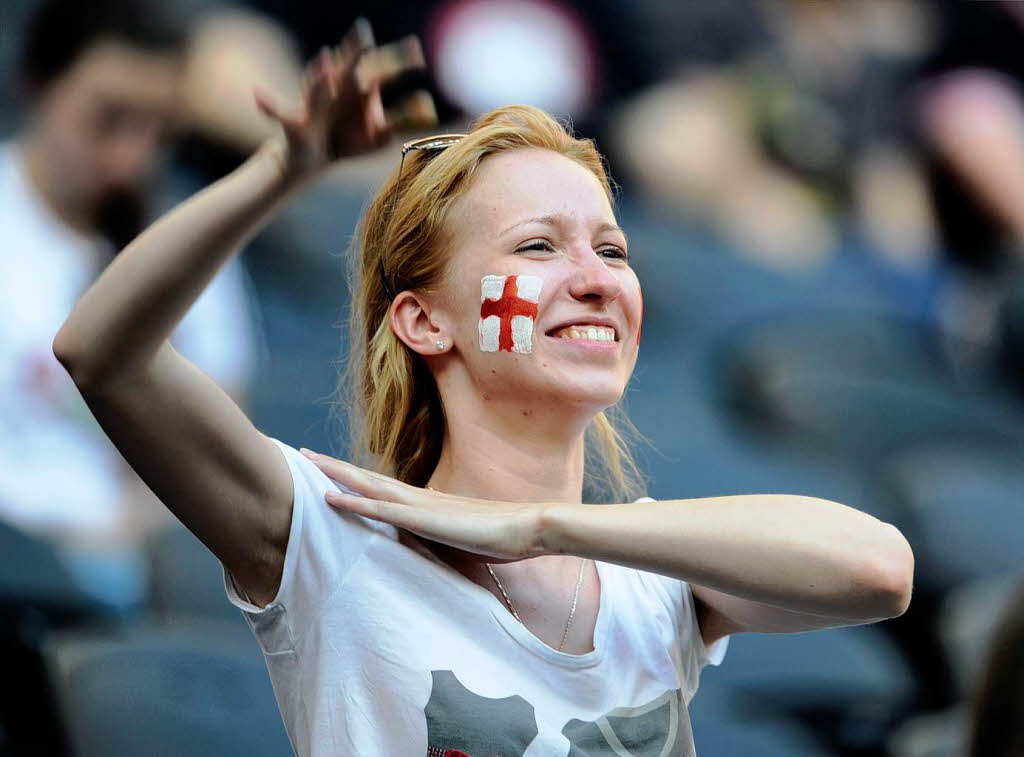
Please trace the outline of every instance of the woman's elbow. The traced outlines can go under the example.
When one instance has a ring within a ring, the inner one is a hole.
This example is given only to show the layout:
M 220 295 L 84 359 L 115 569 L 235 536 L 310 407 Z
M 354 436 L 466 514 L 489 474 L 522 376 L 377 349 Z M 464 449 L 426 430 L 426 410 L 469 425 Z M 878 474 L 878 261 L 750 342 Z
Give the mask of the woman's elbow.
M 54 358 L 68 373 L 72 380 L 82 393 L 88 391 L 96 384 L 95 371 L 89 369 L 83 357 L 81 345 L 76 343 L 76 340 L 62 328 L 53 339 L 52 349 Z
M 913 585 L 914 569 L 914 555 L 910 545 L 902 534 L 896 527 L 886 523 L 885 527 L 889 533 L 889 540 L 882 556 L 873 564 L 873 592 L 878 598 L 879 618 L 893 618 L 904 614 L 910 606 Z
M 55 336 L 52 343 L 52 351 L 55 358 L 65 369 L 77 385 L 81 385 L 79 379 L 82 373 L 80 366 L 81 362 L 75 344 L 63 327 Z
M 64 368 L 76 386 L 83 395 L 98 395 L 101 391 L 104 374 L 95 360 L 90 359 L 82 345 L 81 341 L 62 328 L 56 335 L 52 343 L 53 355 Z

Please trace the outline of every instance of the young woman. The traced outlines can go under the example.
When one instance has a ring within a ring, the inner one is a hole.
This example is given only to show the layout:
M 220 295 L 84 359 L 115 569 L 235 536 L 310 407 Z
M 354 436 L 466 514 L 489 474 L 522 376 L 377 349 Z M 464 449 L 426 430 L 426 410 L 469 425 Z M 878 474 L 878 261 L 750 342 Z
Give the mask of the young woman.
M 517 105 L 483 116 L 469 133 L 411 142 L 363 220 L 353 304 L 354 403 L 362 415 L 360 438 L 379 473 L 262 436 L 223 392 L 168 345 L 166 336 L 215 272 L 289 194 L 346 154 L 381 145 L 393 127 L 380 105 L 379 85 L 419 56 L 413 46 L 373 48 L 356 33 L 311 66 L 300 112 L 288 115 L 261 96 L 261 107 L 283 124 L 282 134 L 236 171 L 162 218 L 124 250 L 80 301 L 53 346 L 108 434 L 145 481 L 223 563 L 227 594 L 244 612 L 263 650 L 293 746 L 302 755 L 534 755 L 693 754 L 687 708 L 703 664 L 722 661 L 728 634 L 744 631 L 785 632 L 870 622 L 904 613 L 911 589 L 914 556 L 897 529 L 844 505 L 802 496 L 758 495 L 658 502 L 628 497 L 630 458 L 603 412 L 621 398 L 638 354 L 642 298 L 599 155 L 540 110 Z M 619 504 L 582 504 L 587 430 L 594 441 L 585 467 L 599 463 Z

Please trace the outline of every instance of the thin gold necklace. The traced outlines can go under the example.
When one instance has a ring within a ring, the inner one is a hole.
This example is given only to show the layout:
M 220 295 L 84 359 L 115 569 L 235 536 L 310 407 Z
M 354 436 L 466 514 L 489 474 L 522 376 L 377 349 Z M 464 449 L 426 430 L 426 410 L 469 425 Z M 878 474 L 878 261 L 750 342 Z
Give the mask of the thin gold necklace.
M 563 647 L 576 610 L 580 589 L 582 584 L 586 559 L 581 557 L 580 569 L 568 618 L 560 643 L 557 651 L 561 651 Z M 509 597 L 503 586 L 489 563 L 484 563 L 487 569 L 494 580 L 506 602 L 511 613 L 515 619 L 525 626 L 523 622 L 513 606 Z M 424 488 L 434 491 L 438 491 L 429 485 Z

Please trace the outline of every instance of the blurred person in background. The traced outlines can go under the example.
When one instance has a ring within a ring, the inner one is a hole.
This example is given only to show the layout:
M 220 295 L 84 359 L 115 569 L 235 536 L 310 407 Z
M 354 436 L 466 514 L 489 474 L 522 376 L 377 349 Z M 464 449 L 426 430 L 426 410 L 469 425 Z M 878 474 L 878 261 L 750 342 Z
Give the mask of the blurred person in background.
M 821 3 L 814 0 L 740 1 L 735 2 L 678 4 L 675 14 L 686 14 L 688 32 L 673 40 L 676 57 L 663 80 L 637 93 L 612 119 L 611 137 L 632 181 L 648 197 L 698 226 L 708 226 L 738 254 L 774 270 L 798 272 L 821 270 L 834 261 L 850 228 L 861 227 L 872 251 L 896 267 L 911 269 L 932 262 L 933 237 L 922 177 L 902 144 L 905 128 L 899 94 L 918 60 L 932 45 L 933 16 L 927 4 L 870 0 L 854 3 Z
M 286 444 L 262 434 L 224 392 L 166 341 L 174 326 L 220 267 L 284 202 L 346 156 L 382 146 L 402 119 L 423 124 L 425 106 L 385 112 L 379 92 L 407 68 L 424 65 L 417 43 L 377 47 L 361 23 L 336 50 L 324 50 L 308 68 L 300 106 L 288 110 L 263 93 L 260 107 L 284 128 L 240 168 L 161 218 L 124 249 L 75 306 L 52 346 L 108 434 L 170 508 L 223 564 L 225 589 L 260 641 L 292 743 L 299 754 L 466 754 L 571 748 L 596 753 L 653 746 L 693 754 L 687 711 L 702 666 L 722 659 L 729 634 L 755 631 L 780 633 L 866 623 L 902 614 L 910 601 L 914 556 L 898 529 L 850 507 L 806 496 L 759 495 L 662 502 L 640 497 L 631 454 L 603 411 L 620 401 L 639 351 L 642 303 L 623 231 L 615 222 L 610 183 L 592 141 L 576 139 L 544 111 L 512 105 L 480 117 L 469 134 L 432 136 L 403 145 L 397 167 L 368 209 L 353 265 L 353 399 L 363 421 L 357 447 L 391 477 Z M 582 504 L 583 474 L 602 476 L 607 496 L 625 504 L 594 507 Z M 584 433 L 599 440 L 585 458 Z
M 972 704 L 968 756 L 973 757 L 1024 757 L 1024 580 L 1019 580 L 1013 593 L 991 638 L 987 660 Z
M 1024 41 L 1024 5 L 1018 2 L 964 3 L 945 0 L 934 5 L 941 11 L 942 35 L 935 52 L 921 64 L 915 99 L 917 133 L 926 164 L 929 192 L 934 203 L 942 245 L 951 264 L 940 312 L 948 332 L 959 340 L 960 347 L 953 356 L 966 372 L 1003 381 L 1010 379 L 1024 392 L 1024 201 L 1024 63 L 1019 52 Z
M 24 106 L 21 131 L 0 145 L 0 518 L 65 550 L 74 567 L 77 556 L 113 554 L 123 546 L 129 555 L 147 530 L 166 521 L 163 510 L 101 432 L 51 351 L 52 338 L 78 297 L 146 220 L 162 146 L 179 111 L 186 28 L 158 3 L 129 0 L 46 0 L 32 13 L 24 34 L 19 74 Z M 175 331 L 174 342 L 243 403 L 249 378 L 253 333 L 239 264 L 227 267 Z M 128 586 L 93 586 L 98 592 L 139 590 L 128 578 Z

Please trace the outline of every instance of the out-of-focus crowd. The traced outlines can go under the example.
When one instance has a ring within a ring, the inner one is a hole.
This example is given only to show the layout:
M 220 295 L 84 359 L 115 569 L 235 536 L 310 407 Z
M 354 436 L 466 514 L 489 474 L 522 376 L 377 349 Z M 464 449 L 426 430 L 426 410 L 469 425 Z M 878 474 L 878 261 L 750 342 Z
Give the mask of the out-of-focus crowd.
M 89 283 L 154 216 L 233 169 L 273 131 L 252 100 L 253 86 L 286 100 L 298 93 L 302 62 L 364 14 L 381 37 L 422 36 L 429 68 L 390 91 L 427 88 L 439 103 L 440 131 L 460 131 L 478 112 L 515 101 L 540 105 L 596 139 L 619 185 L 618 209 L 645 297 L 644 345 L 625 407 L 650 444 L 643 447 L 653 497 L 682 498 L 783 490 L 833 499 L 897 525 L 915 548 L 915 593 L 908 613 L 885 623 L 804 634 L 737 636 L 722 668 L 707 668 L 690 712 L 700 755 L 1024 755 L 1024 61 L 1024 3 L 779 0 L 574 0 L 386 0 L 362 6 L 261 0 L 230 6 L 203 0 L 5 0 L 0 11 L 0 645 L 9 671 L 0 687 L 0 754 L 282 754 L 288 749 L 258 647 L 224 595 L 218 563 L 166 512 L 108 441 L 50 350 L 53 336 Z M 217 276 L 174 334 L 174 345 L 218 381 L 269 436 L 343 454 L 345 433 L 330 402 L 344 343 L 336 325 L 348 305 L 344 259 L 360 210 L 399 158 L 396 146 L 346 162 L 291 204 Z

